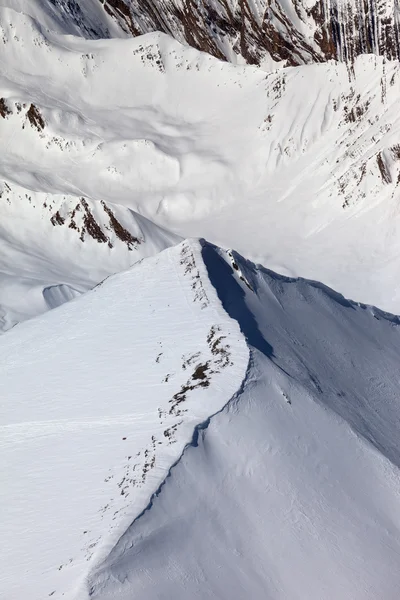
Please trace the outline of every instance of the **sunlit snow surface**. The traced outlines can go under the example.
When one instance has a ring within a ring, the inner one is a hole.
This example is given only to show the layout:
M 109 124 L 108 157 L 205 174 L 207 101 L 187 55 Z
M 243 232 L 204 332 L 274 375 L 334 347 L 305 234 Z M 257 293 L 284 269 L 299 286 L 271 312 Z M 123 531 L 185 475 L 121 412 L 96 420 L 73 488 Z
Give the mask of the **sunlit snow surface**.
M 109 39 L 93 41 L 52 33 L 27 16 L 3 7 L 0 11 L 0 94 L 12 114 L 0 119 L 1 245 L 0 271 L 28 282 L 35 278 L 42 286 L 67 284 L 81 291 L 151 252 L 129 251 L 111 229 L 102 201 L 112 208 L 120 221 L 134 232 L 140 229 L 135 211 L 180 236 L 203 236 L 224 247 L 233 247 L 248 257 L 285 274 L 310 277 L 334 287 L 349 297 L 399 313 L 399 261 L 400 85 L 399 64 L 372 55 L 360 57 L 352 67 L 332 62 L 270 72 L 223 63 L 158 33 L 131 39 Z M 80 240 L 82 223 L 71 216 L 83 196 L 112 247 L 85 234 Z M 22 300 L 18 291 L 6 297 L 3 290 L 0 301 L 7 313 Z M 46 124 L 40 132 L 27 116 L 32 103 Z M 148 231 L 147 240 L 158 251 L 173 241 L 158 242 L 158 232 Z M 12 324 L 23 318 L 24 306 L 8 322 Z M 17 265 L 30 257 L 23 273 Z
M 211 282 L 216 286 L 226 311 L 239 322 L 251 350 L 248 372 L 241 390 L 201 433 L 194 446 L 188 448 L 147 511 L 134 522 L 105 561 L 90 577 L 92 596 L 101 600 L 141 598 L 148 600 L 188 599 L 271 599 L 360 600 L 381 598 L 396 599 L 400 592 L 398 563 L 400 549 L 399 410 L 399 382 L 400 320 L 367 307 L 358 306 L 319 284 L 284 278 L 248 263 L 233 253 L 231 257 L 207 245 L 203 252 Z
M 1 511 L 4 516 L 2 528 L 2 592 L 8 600 L 42 600 L 51 594 L 57 599 L 73 592 L 95 562 L 104 556 L 134 518 L 143 508 L 193 435 L 194 427 L 222 408 L 240 387 L 247 368 L 248 350 L 237 323 L 226 314 L 207 278 L 198 242 L 178 246 L 111 278 L 84 296 L 31 321 L 19 325 L 2 338 L 0 346 L 4 403 L 1 408 Z
M 378 597 L 397 599 L 400 589 L 398 558 L 400 550 L 399 413 L 399 318 L 350 302 L 321 284 L 284 278 L 204 242 L 188 240 L 109 279 L 90 293 L 14 328 L 1 339 L 2 386 L 6 401 L 2 409 L 1 493 L 2 527 L 2 592 L 9 600 L 54 598 L 153 599 L 219 598 L 240 600 L 247 594 L 256 600 L 290 598 L 371 600 Z
M 399 114 L 400 65 L 372 56 L 359 57 L 353 68 L 331 63 L 267 72 L 223 63 L 156 33 L 135 39 L 86 40 L 63 34 L 63 23 L 51 12 L 37 22 L 43 3 L 14 0 L 12 5 L 30 16 L 3 7 L 12 1 L 0 0 L 0 331 L 10 330 L 1 339 L 1 551 L 0 595 L 9 600 L 161 599 L 284 600 L 397 600 L 400 592 L 399 318 L 347 300 L 321 284 L 283 277 L 209 244 L 181 238 L 198 234 L 282 273 L 323 281 L 351 298 L 400 313 L 399 292 Z M 90 3 L 93 25 L 99 11 Z M 26 324 L 20 322 L 55 308 Z

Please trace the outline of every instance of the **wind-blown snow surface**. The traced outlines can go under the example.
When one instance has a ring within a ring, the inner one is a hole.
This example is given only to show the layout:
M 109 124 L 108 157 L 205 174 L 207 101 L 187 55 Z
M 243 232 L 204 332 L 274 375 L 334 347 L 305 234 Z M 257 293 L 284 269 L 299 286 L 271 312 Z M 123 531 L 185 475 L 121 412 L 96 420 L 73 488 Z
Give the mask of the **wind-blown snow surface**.
M 251 358 L 243 388 L 200 434 L 173 469 L 151 504 L 133 523 L 100 567 L 91 574 L 89 585 L 91 597 L 101 600 L 142 598 L 148 600 L 184 599 L 188 598 L 234 600 L 248 597 L 257 600 L 273 599 L 360 600 L 382 598 L 394 600 L 399 597 L 400 514 L 399 385 L 400 320 L 370 307 L 357 305 L 317 283 L 284 278 L 209 245 L 203 245 L 203 256 L 211 283 L 215 285 L 225 310 L 238 321 L 251 350 Z
M 108 249 L 108 216 L 104 213 L 102 201 L 128 226 L 135 218 L 129 209 L 184 237 L 201 235 L 225 247 L 234 247 L 252 259 L 285 274 L 306 276 L 326 283 L 350 297 L 399 313 L 399 259 L 400 85 L 399 64 L 371 55 L 359 57 L 354 65 L 329 63 L 277 70 L 267 74 L 254 68 L 233 66 L 186 47 L 162 34 L 151 34 L 134 39 L 108 39 L 93 41 L 52 33 L 27 16 L 7 8 L 1 8 L 0 98 L 4 98 L 4 118 L 0 117 L 0 178 L 3 182 L 1 205 L 3 272 L 12 276 L 15 247 L 31 257 L 38 245 L 57 264 L 51 248 L 43 244 L 43 231 L 55 240 L 60 234 L 71 273 L 83 263 L 102 265 L 102 277 L 135 262 L 126 247 Z M 71 227 L 74 211 L 82 196 L 96 214 L 105 237 L 103 242 L 84 234 L 91 244 L 81 241 L 81 224 Z M 89 268 L 77 284 L 58 274 L 50 280 L 40 274 L 41 287 L 66 283 L 80 292 L 102 278 L 99 273 L 88 274 Z M 28 237 L 14 226 L 16 213 L 33 227 Z M 36 264 L 25 277 L 35 279 Z M 7 321 L 14 324 L 18 316 Z
M 248 365 L 248 348 L 236 322 L 225 312 L 207 275 L 198 241 L 184 243 L 136 265 L 130 270 L 110 278 L 91 292 L 40 317 L 19 325 L 2 337 L 0 346 L 1 382 L 4 402 L 1 407 L 1 468 L 0 505 L 4 516 L 1 532 L 1 595 L 8 600 L 36 600 L 86 597 L 85 577 L 144 508 L 192 436 L 195 427 L 223 408 L 240 387 Z

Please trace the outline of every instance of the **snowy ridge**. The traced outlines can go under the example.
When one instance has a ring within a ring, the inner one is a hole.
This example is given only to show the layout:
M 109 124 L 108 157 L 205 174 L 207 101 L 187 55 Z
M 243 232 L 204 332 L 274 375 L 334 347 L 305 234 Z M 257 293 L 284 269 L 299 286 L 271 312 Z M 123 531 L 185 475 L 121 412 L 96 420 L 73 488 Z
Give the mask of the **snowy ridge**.
M 247 261 L 234 252 L 229 253 L 203 243 L 203 259 L 226 312 L 238 322 L 250 348 L 251 358 L 244 383 L 226 407 L 206 423 L 194 445 L 188 445 L 147 509 L 132 524 L 100 569 L 91 574 L 90 597 L 100 600 L 142 598 L 147 600 L 199 598 L 243 598 L 246 593 L 256 600 L 286 598 L 373 600 L 376 596 L 395 600 L 400 590 L 400 580 L 396 566 L 400 549 L 399 482 L 399 440 L 398 359 L 400 348 L 399 318 L 349 301 L 321 284 L 282 277 Z
M 9 515 L 4 530 L 3 556 L 5 577 L 2 586 L 9 600 L 73 597 L 82 598 L 86 574 L 106 557 L 128 526 L 143 509 L 193 436 L 193 430 L 224 406 L 240 387 L 248 365 L 248 349 L 235 321 L 228 317 L 208 279 L 198 241 L 190 240 L 139 263 L 130 270 L 110 278 L 90 292 L 42 316 L 19 325 L 4 336 L 0 347 L 3 383 L 7 392 L 7 404 L 1 408 L 2 474 L 7 480 L 7 495 L 0 497 L 0 501 Z M 25 574 L 24 579 L 17 576 L 22 568 Z
M 370 305 L 400 313 L 400 129 L 399 0 L 325 0 L 0 0 L 0 333 L 0 359 L 3 400 L 0 404 L 0 509 L 3 513 L 0 589 L 6 600 L 244 600 L 397 600 L 400 596 L 400 400 L 400 318 Z M 350 301 L 321 282 L 356 300 Z
M 109 587 L 115 585 L 119 588 L 125 576 L 125 572 L 122 578 L 119 574 L 121 564 L 128 570 L 135 569 L 135 565 L 130 555 L 133 545 L 132 539 L 135 535 L 135 528 L 140 521 L 150 511 L 160 495 L 169 478 L 173 477 L 174 470 L 185 457 L 186 453 L 192 449 L 197 448 L 202 437 L 214 418 L 240 397 L 248 381 L 249 366 L 239 389 L 235 393 L 216 413 L 212 414 L 205 420 L 194 427 L 192 439 L 184 447 L 181 454 L 168 470 L 164 478 L 158 487 L 153 493 L 148 503 L 136 517 L 110 550 L 106 557 L 99 561 L 86 577 L 83 585 L 78 592 L 78 598 L 83 594 L 89 598 L 103 598 L 103 594 L 107 596 Z
M 290 598 L 365 600 L 397 598 L 400 588 L 397 564 L 400 550 L 399 415 L 400 318 L 350 301 L 321 284 L 282 276 L 204 241 L 188 240 L 105 280 L 100 286 L 48 313 L 19 325 L 1 338 L 0 355 L 7 398 L 1 417 L 2 467 L 8 486 L 0 485 L 0 504 L 8 511 L 3 538 L 4 589 L 9 600 L 55 598 L 110 600 L 187 598 L 240 600 L 246 593 L 256 600 Z

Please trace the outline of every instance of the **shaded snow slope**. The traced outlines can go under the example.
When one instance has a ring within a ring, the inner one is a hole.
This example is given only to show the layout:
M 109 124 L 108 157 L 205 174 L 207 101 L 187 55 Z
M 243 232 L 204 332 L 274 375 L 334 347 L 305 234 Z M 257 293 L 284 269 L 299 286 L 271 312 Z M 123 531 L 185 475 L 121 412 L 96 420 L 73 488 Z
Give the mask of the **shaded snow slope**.
M 400 123 L 399 118 L 400 77 L 399 64 L 371 55 L 359 57 L 353 66 L 331 62 L 265 73 L 251 67 L 236 67 L 181 45 L 164 34 L 151 34 L 133 39 L 89 40 L 49 32 L 27 16 L 5 8 L 0 9 L 1 36 L 0 71 L 0 139 L 2 195 L 2 232 L 13 229 L 13 245 L 20 246 L 24 231 L 14 232 L 15 213 L 25 220 L 52 220 L 53 236 L 59 235 L 64 243 L 67 229 L 83 255 L 85 251 L 78 232 L 69 230 L 72 212 L 82 197 L 97 212 L 105 227 L 110 225 L 101 203 L 116 207 L 123 223 L 133 223 L 128 208 L 182 236 L 204 236 L 221 246 L 234 248 L 256 261 L 289 275 L 301 275 L 324 282 L 354 299 L 381 306 L 395 312 L 399 310 L 399 223 Z M 126 267 L 130 258 L 108 256 L 107 244 L 92 239 L 89 261 L 109 262 L 108 273 Z M 42 230 L 29 244 L 44 247 Z M 57 217 L 57 209 L 63 204 L 64 223 Z M 70 284 L 63 278 L 45 284 Z M 64 252 L 70 256 L 77 254 L 67 245 Z M 12 274 L 11 258 L 6 272 Z
M 225 309 L 238 322 L 251 350 L 250 366 L 241 392 L 201 431 L 195 444 L 186 450 L 147 511 L 137 518 L 102 565 L 91 577 L 91 597 L 100 600 L 141 598 L 160 600 L 196 598 L 229 600 L 300 599 L 396 600 L 400 592 L 398 561 L 400 550 L 399 413 L 399 387 L 400 319 L 370 307 L 357 305 L 318 283 L 284 278 L 246 261 L 235 253 L 225 253 L 209 245 L 203 245 L 203 256 L 211 282 L 216 288 Z
M 193 435 L 195 427 L 223 408 L 240 387 L 248 364 L 248 348 L 236 322 L 229 318 L 209 281 L 198 241 L 187 241 L 135 265 L 132 269 L 110 278 L 90 292 L 42 316 L 21 324 L 2 337 L 0 345 L 3 399 L 1 410 L 1 469 L 0 502 L 3 515 L 1 558 L 1 591 L 8 600 L 85 597 L 85 577 L 117 541 L 126 528 L 143 509 Z

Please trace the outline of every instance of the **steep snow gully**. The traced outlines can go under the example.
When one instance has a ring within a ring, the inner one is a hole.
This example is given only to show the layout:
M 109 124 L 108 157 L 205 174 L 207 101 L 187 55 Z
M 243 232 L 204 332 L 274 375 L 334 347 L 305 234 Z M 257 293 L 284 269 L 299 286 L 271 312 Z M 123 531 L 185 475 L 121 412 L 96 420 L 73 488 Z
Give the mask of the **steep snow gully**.
M 354 303 L 319 283 L 280 276 L 248 261 L 233 251 L 225 251 L 201 240 L 202 254 L 208 277 L 228 315 L 238 323 L 251 352 L 243 384 L 224 407 L 195 427 L 193 436 L 150 500 L 146 508 L 136 517 L 103 562 L 94 567 L 86 581 L 88 597 L 103 600 L 141 598 L 148 600 L 187 599 L 242 599 L 245 595 L 254 599 L 350 599 L 397 598 L 400 591 L 400 578 L 396 567 L 400 550 L 399 478 L 400 456 L 397 443 L 400 433 L 397 366 L 400 347 L 400 319 L 369 306 Z

